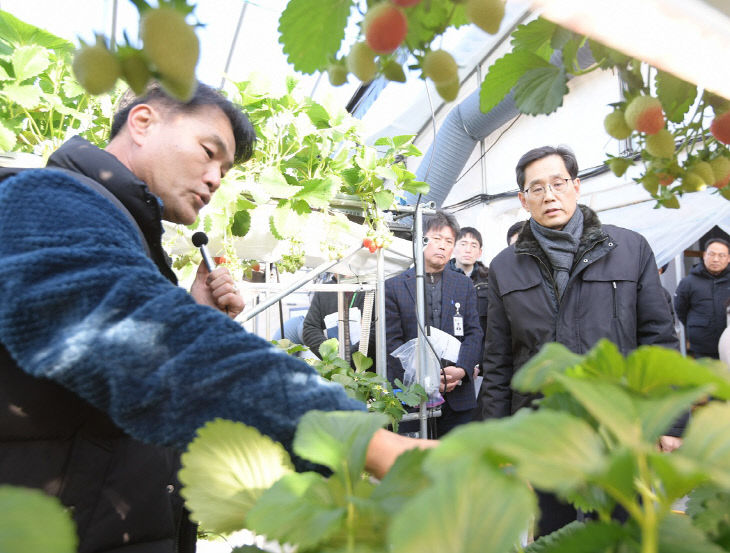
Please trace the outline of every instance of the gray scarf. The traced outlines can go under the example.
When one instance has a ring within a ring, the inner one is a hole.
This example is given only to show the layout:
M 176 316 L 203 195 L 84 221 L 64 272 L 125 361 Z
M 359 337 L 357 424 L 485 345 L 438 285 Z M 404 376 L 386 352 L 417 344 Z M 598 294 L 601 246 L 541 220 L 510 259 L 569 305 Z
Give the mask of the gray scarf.
M 583 230 L 583 214 L 578 206 L 572 217 L 562 230 L 551 229 L 540 225 L 534 219 L 530 218 L 530 226 L 537 241 L 547 256 L 552 266 L 559 300 L 561 299 L 569 279 L 575 256 L 578 250 L 580 240 Z

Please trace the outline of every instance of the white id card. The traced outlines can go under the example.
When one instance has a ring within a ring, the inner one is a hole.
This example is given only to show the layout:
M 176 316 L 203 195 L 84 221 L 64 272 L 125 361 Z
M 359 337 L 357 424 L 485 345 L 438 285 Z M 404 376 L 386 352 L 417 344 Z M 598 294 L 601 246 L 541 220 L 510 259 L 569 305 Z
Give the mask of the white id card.
M 463 318 L 460 316 L 455 316 L 453 318 L 454 336 L 459 337 L 464 337 Z

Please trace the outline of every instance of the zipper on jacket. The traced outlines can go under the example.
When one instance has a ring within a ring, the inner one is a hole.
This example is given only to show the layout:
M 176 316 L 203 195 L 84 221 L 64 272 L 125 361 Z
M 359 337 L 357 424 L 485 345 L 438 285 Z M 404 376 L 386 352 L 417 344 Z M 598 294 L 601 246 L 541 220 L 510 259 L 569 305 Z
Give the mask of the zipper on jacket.
M 612 285 L 613 307 L 613 317 L 616 318 L 617 316 L 617 288 L 616 281 L 612 281 Z

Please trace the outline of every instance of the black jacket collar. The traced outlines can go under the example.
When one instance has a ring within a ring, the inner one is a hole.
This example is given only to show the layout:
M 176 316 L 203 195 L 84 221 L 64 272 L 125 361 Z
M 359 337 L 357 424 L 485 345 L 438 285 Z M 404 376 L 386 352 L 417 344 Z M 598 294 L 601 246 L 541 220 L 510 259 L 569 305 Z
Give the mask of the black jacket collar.
M 170 262 L 161 245 L 162 227 L 162 210 L 158 198 L 150 192 L 146 184 L 137 177 L 113 155 L 93 145 L 77 135 L 69 140 L 50 156 L 47 164 L 48 168 L 59 167 L 80 173 L 98 182 L 115 195 L 133 216 L 143 233 L 152 253 L 152 258 L 162 273 L 170 280 L 177 283 L 175 275 L 170 268 Z

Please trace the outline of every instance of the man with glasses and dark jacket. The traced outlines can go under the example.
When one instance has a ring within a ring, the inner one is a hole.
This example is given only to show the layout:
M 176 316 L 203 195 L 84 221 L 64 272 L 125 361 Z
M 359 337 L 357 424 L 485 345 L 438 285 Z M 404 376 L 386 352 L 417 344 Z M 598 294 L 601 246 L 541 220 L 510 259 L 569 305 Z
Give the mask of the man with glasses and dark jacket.
M 490 263 L 488 327 L 485 343 L 484 376 L 481 392 L 486 418 L 506 417 L 531 404 L 535 397 L 519 393 L 509 386 L 513 376 L 545 343 L 558 342 L 577 353 L 587 353 L 601 337 L 611 340 L 624 355 L 641 345 L 657 345 L 677 349 L 678 345 L 669 308 L 663 294 L 653 253 L 647 241 L 635 232 L 611 225 L 603 225 L 591 208 L 577 204 L 580 188 L 577 159 L 568 148 L 547 146 L 530 150 L 517 162 L 516 173 L 520 201 L 531 217 L 524 225 L 515 243 L 496 256 Z M 554 496 L 539 494 L 541 513 L 539 534 L 547 534 L 576 518 L 576 512 L 571 506 L 559 503 Z M 681 442 L 678 437 L 662 436 L 660 446 L 665 452 L 676 448 Z

